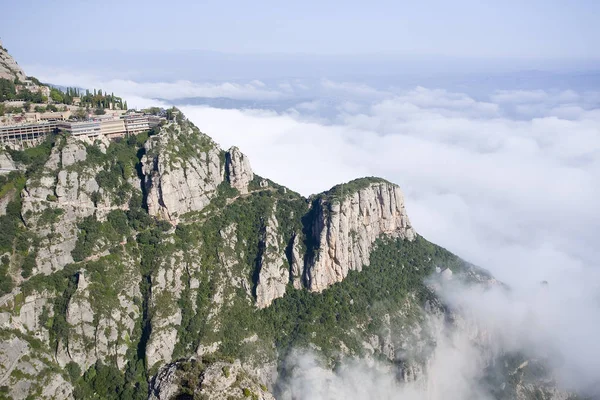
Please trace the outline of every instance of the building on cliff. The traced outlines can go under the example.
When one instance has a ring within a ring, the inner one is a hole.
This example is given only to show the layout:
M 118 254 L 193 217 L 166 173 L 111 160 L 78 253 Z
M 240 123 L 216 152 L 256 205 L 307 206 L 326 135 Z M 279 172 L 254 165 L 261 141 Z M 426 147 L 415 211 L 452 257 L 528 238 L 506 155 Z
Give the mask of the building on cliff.
M 69 121 L 70 112 L 62 112 L 58 113 L 44 113 L 39 116 L 38 123 L 0 126 L 0 142 L 6 144 L 31 144 L 44 138 L 48 134 L 60 131 L 75 136 L 93 138 L 103 135 L 110 139 L 137 134 L 157 126 L 164 118 L 152 115 L 139 114 L 132 114 L 121 117 L 99 117 L 85 121 Z

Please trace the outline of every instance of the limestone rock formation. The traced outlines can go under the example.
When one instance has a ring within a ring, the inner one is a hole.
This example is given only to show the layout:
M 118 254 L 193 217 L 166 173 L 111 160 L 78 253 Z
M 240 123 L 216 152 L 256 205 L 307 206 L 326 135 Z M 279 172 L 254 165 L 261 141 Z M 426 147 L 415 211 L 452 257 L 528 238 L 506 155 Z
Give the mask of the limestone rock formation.
M 301 289 L 303 286 L 304 263 L 303 254 L 301 254 L 300 245 L 300 238 L 299 234 L 295 234 L 292 240 L 291 247 L 291 268 L 290 275 L 293 285 L 295 289 Z
M 161 134 L 150 138 L 145 145 L 146 153 L 142 159 L 144 179 L 147 195 L 148 212 L 152 215 L 157 216 L 176 222 L 180 216 L 192 211 L 202 211 L 216 195 L 218 186 L 224 180 L 224 169 L 221 163 L 221 151 L 213 141 L 193 127 L 184 127 L 176 123 L 172 123 L 161 129 Z
M 259 308 L 264 308 L 269 306 L 274 299 L 281 297 L 285 294 L 286 286 L 289 280 L 289 272 L 283 250 L 280 243 L 281 241 L 278 231 L 278 222 L 275 215 L 276 204 L 266 224 L 263 235 L 262 250 L 259 266 L 259 270 L 256 291 L 256 303 Z
M 28 392 L 38 393 L 36 398 L 45 399 L 72 399 L 73 386 L 65 380 L 63 376 L 50 368 L 52 358 L 47 354 L 34 350 L 28 342 L 12 333 L 8 333 L 0 342 L 0 387 L 6 388 L 8 397 L 21 400 L 26 398 Z M 30 379 L 19 379 L 24 376 Z
M 182 278 L 186 272 L 186 266 L 183 260 L 183 254 L 179 252 L 171 256 L 165 263 L 161 265 L 152 280 L 152 290 L 151 305 L 153 310 L 152 325 L 152 332 L 147 344 L 146 353 L 146 358 L 149 366 L 152 366 L 159 362 L 165 363 L 170 361 L 177 339 L 177 331 L 180 324 L 182 316 L 181 314 L 182 310 L 177 306 L 177 302 L 182 295 L 183 287 L 183 282 Z
M 176 398 L 178 394 L 186 394 L 191 397 L 206 398 L 218 400 L 225 400 L 233 398 L 248 398 L 264 400 L 275 400 L 274 396 L 268 392 L 266 386 L 252 377 L 238 359 L 233 362 L 217 362 L 204 366 L 198 360 L 190 360 L 169 365 L 160 370 L 151 384 L 149 400 L 167 400 Z M 182 392 L 182 384 L 186 386 Z
M 248 193 L 248 184 L 254 179 L 254 175 L 252 171 L 248 157 L 243 154 L 236 146 L 229 149 L 226 155 L 226 165 L 228 177 L 231 186 L 239 190 L 242 195 Z
M 310 290 L 320 292 L 332 284 L 343 280 L 347 275 L 349 270 L 361 270 L 363 266 L 369 265 L 369 258 L 375 240 L 384 235 L 410 240 L 415 238 L 416 234 L 410 223 L 405 209 L 403 195 L 399 187 L 384 181 L 374 181 L 357 190 L 341 194 L 339 199 L 324 197 L 316 201 L 315 208 L 316 220 L 313 227 L 312 235 L 318 246 L 313 262 L 308 266 L 308 286 Z
M 22 69 L 4 47 L 0 41 L 0 78 L 7 79 L 13 81 L 16 77 L 20 81 L 25 81 L 26 77 L 25 73 Z
M 64 146 L 61 151 L 61 162 L 63 168 L 70 166 L 76 163 L 76 162 L 85 161 L 87 157 L 87 153 L 84 144 L 80 141 L 78 141 L 73 138 L 69 138 Z
M 95 176 L 104 168 L 93 164 L 76 167 L 76 163 L 86 161 L 87 155 L 85 146 L 76 138 L 68 137 L 63 144 L 59 143 L 53 148 L 41 174 L 29 179 L 22 194 L 22 214 L 26 223 L 43 241 L 37 256 L 37 267 L 39 272 L 47 274 L 60 269 L 73 260 L 71 253 L 77 241 L 77 222 L 83 218 L 95 214 L 101 218 L 117 207 L 114 203 L 112 196 L 99 186 Z M 99 200 L 93 201 L 91 195 L 97 191 Z
M 122 277 L 109 283 L 89 282 L 85 271 L 81 270 L 77 275 L 77 289 L 70 299 L 66 310 L 66 321 L 72 328 L 69 333 L 68 340 L 64 343 L 60 343 L 56 356 L 58 363 L 63 366 L 72 361 L 78 364 L 84 371 L 98 360 L 114 359 L 120 368 L 124 368 L 126 363 L 126 355 L 128 348 L 127 338 L 132 336 L 136 321 L 140 314 L 140 310 L 135 300 L 140 297 L 139 286 L 130 272 Z M 97 293 L 101 290 L 114 290 L 118 295 L 111 308 L 107 309 L 105 304 L 101 304 L 91 293 Z M 122 265 L 116 266 L 115 270 L 120 270 L 125 265 L 129 266 L 128 270 L 131 271 L 133 259 L 124 259 Z M 114 271 L 107 270 L 109 274 Z
M 17 168 L 14 162 L 8 153 L 4 152 L 5 151 L 0 150 L 0 174 L 7 174 L 14 170 L 18 169 Z

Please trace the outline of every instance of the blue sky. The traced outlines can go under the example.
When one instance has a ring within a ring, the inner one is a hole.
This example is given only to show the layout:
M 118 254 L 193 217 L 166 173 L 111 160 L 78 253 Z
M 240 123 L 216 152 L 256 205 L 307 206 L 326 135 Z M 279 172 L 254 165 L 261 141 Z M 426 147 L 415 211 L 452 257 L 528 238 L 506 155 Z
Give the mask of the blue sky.
M 134 2 L 130 1 L 61 1 L 1 0 L 0 34 L 5 44 L 15 55 L 24 57 L 42 46 L 59 54 L 66 52 L 74 53 L 90 49 L 101 50 L 185 50 L 194 49 L 234 53 L 389 54 L 412 55 L 439 55 L 460 57 L 575 58 L 600 58 L 600 25 L 596 22 L 600 11 L 600 2 L 591 0 L 572 1 L 540 0 L 518 1 L 442 0 L 409 1 L 322 1 L 310 0 L 285 2 L 270 0 L 242 1 L 195 1 L 187 0 Z

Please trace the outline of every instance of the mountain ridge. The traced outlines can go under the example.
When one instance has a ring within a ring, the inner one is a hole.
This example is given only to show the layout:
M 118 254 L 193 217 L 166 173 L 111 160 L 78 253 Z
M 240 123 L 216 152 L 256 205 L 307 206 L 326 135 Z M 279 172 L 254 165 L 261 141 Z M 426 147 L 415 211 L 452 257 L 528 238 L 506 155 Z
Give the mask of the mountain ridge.
M 443 281 L 464 280 L 485 288 L 502 286 L 491 275 L 419 236 L 410 223 L 399 186 L 378 177 L 359 178 L 306 198 L 253 172 L 248 158 L 236 147 L 224 150 L 176 109 L 170 109 L 159 128 L 111 141 L 102 135 L 95 137 L 49 134 L 39 146 L 0 148 L 0 162 L 8 167 L 0 177 L 0 399 L 169 399 L 294 398 L 288 387 L 295 374 L 288 362 L 298 350 L 313 351 L 325 360 L 324 368 L 330 371 L 346 360 L 360 358 L 385 365 L 402 384 L 424 385 L 440 338 L 436 334 L 466 333 L 475 347 L 485 349 L 490 342 L 485 333 L 470 327 L 461 314 L 444 303 L 436 291 Z M 480 381 L 493 383 L 494 398 L 561 399 L 568 395 L 557 390 L 550 377 L 521 355 L 504 354 L 488 360 Z M 500 375 L 492 366 L 505 365 Z
M 1 356 L 10 361 L 2 379 L 12 382 L 8 391 L 14 398 L 25 398 L 28 393 L 41 397 L 86 398 L 108 384 L 106 376 L 114 376 L 118 395 L 106 394 L 107 398 L 168 398 L 194 392 L 220 398 L 213 387 L 233 396 L 253 395 L 267 399 L 285 374 L 281 362 L 293 348 L 313 346 L 333 359 L 363 354 L 379 354 L 386 360 L 397 360 L 396 350 L 415 338 L 411 330 L 425 322 L 424 303 L 444 314 L 444 307 L 424 281 L 427 276 L 443 269 L 493 285 L 493 278 L 417 235 L 410 225 L 399 186 L 379 178 L 361 178 L 306 198 L 253 173 L 247 158 L 235 147 L 225 151 L 183 117 L 163 125 L 155 136 L 143 134 L 115 142 L 99 140 L 93 143 L 65 135 L 51 136 L 37 151 L 45 158 L 20 167 L 26 174 L 12 172 L 3 184 L 23 189 L 13 191 L 4 219 L 12 212 L 16 231 L 11 243 L 22 250 L 2 253 L 17 289 L 3 296 L 0 306 Z M 415 360 L 394 361 L 408 382 L 426 374 L 420 355 Z M 40 350 L 41 364 L 30 364 L 33 342 Z M 20 355 L 11 355 L 2 344 L 24 348 Z M 25 159 L 20 151 L 10 150 L 3 157 Z M 418 340 L 432 340 L 418 334 Z M 392 334 L 401 325 L 405 330 Z

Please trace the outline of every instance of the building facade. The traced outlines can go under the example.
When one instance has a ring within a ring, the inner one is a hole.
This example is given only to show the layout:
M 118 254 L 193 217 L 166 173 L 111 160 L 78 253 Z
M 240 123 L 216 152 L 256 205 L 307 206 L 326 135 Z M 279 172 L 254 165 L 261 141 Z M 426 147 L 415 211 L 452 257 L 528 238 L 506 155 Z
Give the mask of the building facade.
M 51 115 L 43 115 L 48 119 L 40 118 L 38 123 L 0 126 L 0 142 L 7 143 L 22 143 L 26 141 L 33 141 L 43 137 L 51 133 L 61 131 L 76 136 L 84 136 L 90 138 L 94 138 L 102 135 L 110 139 L 123 137 L 129 135 L 135 135 L 142 132 L 147 131 L 160 124 L 164 118 L 152 115 L 134 114 L 127 115 L 120 118 L 115 116 L 100 118 L 84 121 L 69 121 L 65 119 L 71 113 L 65 112 L 63 113 L 51 113 Z
M 36 141 L 57 130 L 57 122 L 49 122 L 47 123 L 32 124 L 20 125 L 0 126 L 0 141 L 3 143 L 9 143 L 20 144 L 24 142 L 31 142 Z

